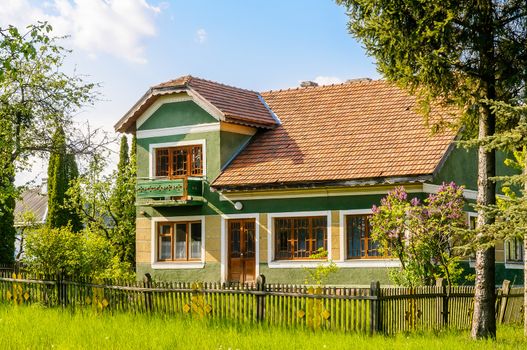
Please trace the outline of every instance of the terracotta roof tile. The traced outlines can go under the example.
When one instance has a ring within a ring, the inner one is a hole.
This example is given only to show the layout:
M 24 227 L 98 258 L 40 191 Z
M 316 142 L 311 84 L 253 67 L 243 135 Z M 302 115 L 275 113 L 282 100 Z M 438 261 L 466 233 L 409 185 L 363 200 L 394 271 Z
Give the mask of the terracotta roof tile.
M 385 177 L 414 176 L 431 174 L 436 168 L 456 135 L 453 130 L 433 135 L 425 125 L 423 117 L 415 111 L 416 99 L 400 89 L 384 81 L 370 81 L 318 87 L 310 87 L 261 93 L 266 102 L 279 118 L 282 124 L 275 129 L 259 133 L 212 184 L 217 187 L 253 186 L 307 182 L 341 181 Z M 443 118 L 448 120 L 452 118 L 452 112 L 435 106 L 431 116 L 435 120 Z
M 116 131 L 123 132 L 131 132 L 135 131 L 135 122 L 140 115 L 146 111 L 148 107 L 152 105 L 156 99 L 163 95 L 171 94 L 178 91 L 190 89 L 199 95 L 223 114 L 224 121 L 258 127 L 265 128 L 273 128 L 277 126 L 278 122 L 275 118 L 272 112 L 265 104 L 259 93 L 254 91 L 234 87 L 188 75 L 156 85 L 149 89 L 137 103 L 116 123 L 115 127 Z
M 277 122 L 270 111 L 261 100 L 259 93 L 223 84 L 216 82 L 195 77 L 189 75 L 154 86 L 153 88 L 182 87 L 189 87 L 195 91 L 221 111 L 231 122 L 237 122 L 270 126 L 275 126 Z

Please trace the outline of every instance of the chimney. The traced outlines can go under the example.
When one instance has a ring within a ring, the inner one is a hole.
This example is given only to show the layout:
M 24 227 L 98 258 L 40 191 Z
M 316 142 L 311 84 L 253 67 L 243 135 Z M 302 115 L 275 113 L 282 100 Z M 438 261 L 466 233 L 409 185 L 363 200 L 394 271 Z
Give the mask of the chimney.
M 48 189 L 48 180 L 45 176 L 43 179 L 42 177 L 41 190 L 42 191 L 40 191 L 42 195 L 47 195 Z
M 370 82 L 373 80 L 370 78 L 353 78 L 355 79 L 350 79 L 346 80 L 346 83 L 355 83 L 366 82 Z
M 302 81 L 300 84 L 301 87 L 316 87 L 319 85 L 316 82 L 312 81 Z

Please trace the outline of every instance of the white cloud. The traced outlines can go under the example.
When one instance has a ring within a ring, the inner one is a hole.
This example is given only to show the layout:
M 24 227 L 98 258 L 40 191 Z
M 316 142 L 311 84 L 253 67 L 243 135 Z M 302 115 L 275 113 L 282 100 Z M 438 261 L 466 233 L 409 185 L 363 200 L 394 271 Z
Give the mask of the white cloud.
M 204 43 L 207 39 L 208 34 L 207 33 L 205 29 L 201 28 L 196 31 L 196 41 L 201 44 L 202 43 Z
M 101 53 L 108 54 L 137 63 L 146 63 L 144 39 L 156 36 L 155 15 L 161 12 L 161 9 L 167 7 L 164 3 L 158 6 L 151 5 L 145 0 L 55 0 L 42 3 L 40 7 L 31 4 L 29 0 L 1 0 L 4 2 L 0 8 L 0 26 L 11 24 L 21 27 L 37 21 L 48 21 L 54 28 L 54 35 L 70 35 L 73 46 L 84 51 L 91 57 L 95 57 Z
M 339 84 L 343 82 L 343 80 L 337 77 L 325 76 L 317 76 L 313 81 L 317 83 L 319 85 L 324 85 Z

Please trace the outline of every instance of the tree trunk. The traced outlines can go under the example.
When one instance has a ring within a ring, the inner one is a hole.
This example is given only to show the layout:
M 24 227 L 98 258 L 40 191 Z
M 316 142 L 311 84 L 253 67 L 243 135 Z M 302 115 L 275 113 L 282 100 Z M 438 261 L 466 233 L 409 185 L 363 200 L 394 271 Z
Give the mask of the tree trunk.
M 496 338 L 496 332 L 495 301 L 496 300 L 495 289 L 495 250 L 493 246 L 486 248 L 478 248 L 476 255 L 476 264 L 475 268 L 476 272 L 474 306 L 474 310 L 471 337 L 475 339 L 484 338 Z M 489 179 L 495 175 L 495 151 L 486 151 L 483 146 L 479 146 L 478 153 L 478 189 L 477 204 L 484 206 L 495 204 L 495 183 Z M 479 118 L 479 133 L 478 137 L 480 140 L 490 135 L 494 135 L 495 123 L 495 119 L 493 114 L 488 105 L 481 106 L 481 112 Z M 480 208 L 478 211 L 477 228 L 480 228 L 487 224 L 492 223 L 492 218 L 489 218 L 485 210 Z M 489 243 L 489 238 L 482 236 L 482 233 L 478 233 L 477 240 L 481 242 Z
M 523 280 L 524 286 L 524 336 L 527 337 L 527 231 L 524 234 L 524 248 L 523 252 L 524 274 L 524 282 Z M 527 150 L 524 148 L 524 176 L 527 176 Z M 524 197 L 527 193 L 527 179 L 524 178 L 524 192 L 525 190 Z

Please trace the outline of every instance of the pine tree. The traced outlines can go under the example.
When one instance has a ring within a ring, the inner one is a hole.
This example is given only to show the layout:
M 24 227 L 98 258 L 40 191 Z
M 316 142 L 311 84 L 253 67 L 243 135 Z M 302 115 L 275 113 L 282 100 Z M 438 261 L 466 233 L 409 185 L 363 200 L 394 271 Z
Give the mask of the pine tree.
M 0 263 L 5 264 L 10 264 L 14 262 L 15 242 L 16 231 L 14 225 L 14 216 L 15 200 L 17 193 L 14 183 L 15 171 L 14 165 L 10 160 L 10 156 L 12 149 L 12 143 L 10 139 L 9 133 L 11 126 L 8 119 L 3 117 L 0 110 L 0 145 L 3 145 L 0 148 Z
M 115 187 L 112 196 L 112 204 L 115 222 L 115 226 L 112 235 L 112 240 L 117 250 L 120 261 L 125 262 L 129 262 L 133 266 L 135 262 L 135 227 L 136 209 L 135 205 L 136 161 L 135 151 L 136 145 L 135 137 L 133 138 L 131 150 L 129 154 L 128 141 L 127 136 L 122 136 L 120 147 L 120 155 L 117 172 Z
M 68 198 L 66 194 L 71 181 L 78 176 L 78 168 L 73 154 L 67 152 L 66 139 L 63 128 L 58 126 L 53 137 L 53 147 L 48 166 L 48 206 L 47 223 L 49 227 L 56 228 L 71 225 L 73 232 L 81 230 L 82 226 L 81 220 L 76 211 L 67 204 Z
M 336 0 L 345 6 L 350 19 L 348 27 L 351 33 L 363 43 L 368 53 L 374 57 L 379 71 L 389 80 L 419 96 L 423 112 L 426 116 L 435 103 L 456 104 L 463 113 L 456 124 L 469 135 L 482 140 L 494 134 L 496 129 L 509 127 L 517 121 L 499 119 L 492 108 L 492 101 L 510 102 L 524 91 L 527 78 L 527 14 L 524 1 L 472 0 L 434 0 L 422 1 L 400 0 Z M 472 338 L 496 337 L 495 298 L 495 252 L 492 245 L 481 245 L 476 252 L 476 288 L 472 332 Z M 478 144 L 478 202 L 479 208 L 495 204 L 495 183 L 491 180 L 495 175 L 495 150 Z M 493 223 L 493 218 L 482 209 L 478 209 L 477 240 L 483 242 L 489 240 L 483 234 L 483 228 Z

